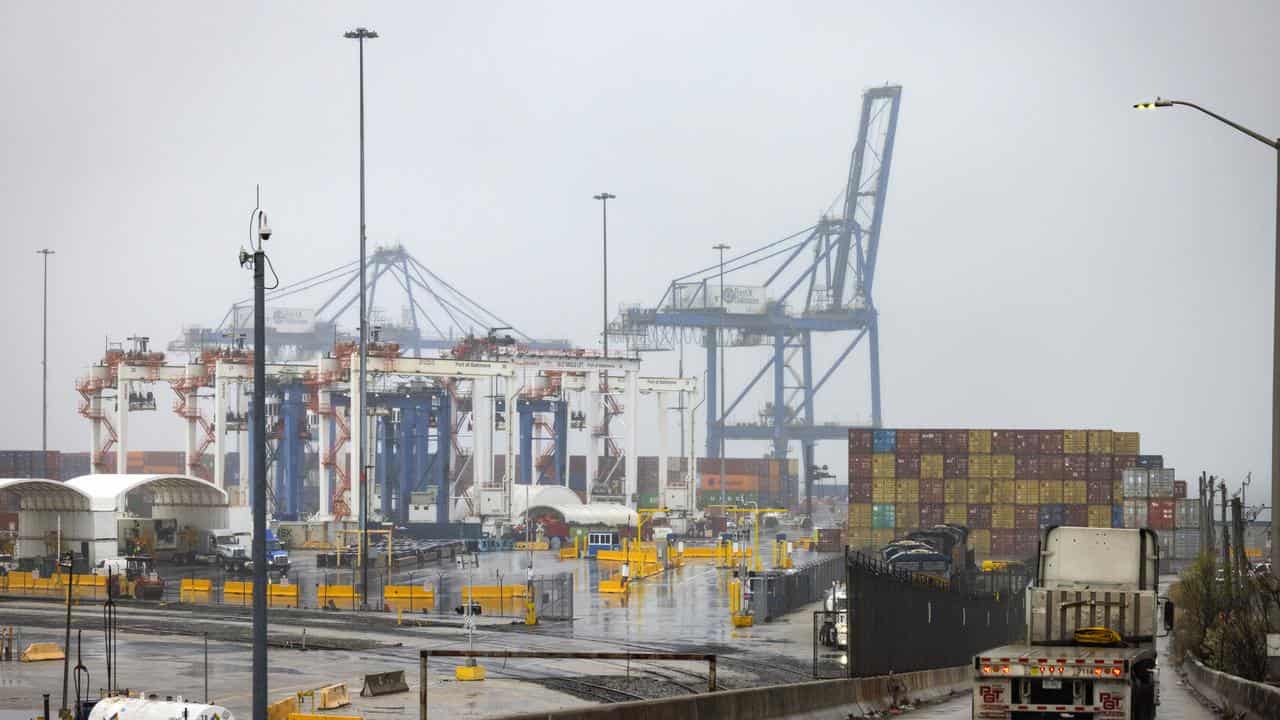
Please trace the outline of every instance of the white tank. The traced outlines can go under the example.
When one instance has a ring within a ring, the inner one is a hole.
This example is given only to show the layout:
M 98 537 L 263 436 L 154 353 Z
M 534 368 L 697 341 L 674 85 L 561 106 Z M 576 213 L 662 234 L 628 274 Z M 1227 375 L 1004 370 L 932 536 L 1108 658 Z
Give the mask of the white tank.
M 190 702 L 116 697 L 101 700 L 94 707 L 89 716 L 90 720 L 235 720 L 232 712 L 221 706 Z

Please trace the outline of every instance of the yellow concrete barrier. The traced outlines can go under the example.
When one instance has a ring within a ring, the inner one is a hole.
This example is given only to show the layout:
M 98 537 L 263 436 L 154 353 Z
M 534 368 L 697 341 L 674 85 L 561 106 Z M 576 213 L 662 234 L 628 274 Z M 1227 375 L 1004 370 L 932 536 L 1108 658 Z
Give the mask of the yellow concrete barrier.
M 354 716 L 326 714 L 300 713 L 292 713 L 288 715 L 287 720 L 365 720 L 360 716 Z
M 462 586 L 460 596 L 464 601 L 471 598 L 482 599 L 525 597 L 527 593 L 527 587 L 522 584 L 513 584 L 511 585 L 488 585 Z
M 683 553 L 683 557 L 687 559 L 715 559 L 721 554 L 719 548 L 714 546 L 686 546 Z
M 45 642 L 40 643 L 32 643 L 21 653 L 20 658 L 21 662 L 36 662 L 65 659 L 65 655 L 61 646 L 55 643 Z
M 415 585 L 388 585 L 384 587 L 384 599 L 405 600 L 413 599 L 416 600 L 434 600 L 434 593 L 433 589 Z
M 514 544 L 514 549 L 518 551 L 544 551 L 549 549 L 549 543 L 545 541 L 519 541 Z
M 226 581 L 223 586 L 224 595 L 252 595 L 253 591 L 253 582 L 249 581 Z
M 327 710 L 343 707 L 350 704 L 350 698 L 347 686 L 344 682 L 320 688 L 315 691 L 315 703 L 316 709 Z
M 627 562 L 634 563 L 643 562 L 654 563 L 658 562 L 657 550 L 653 547 L 635 547 L 625 550 L 597 550 L 596 557 L 597 561 L 614 562 Z
M 615 576 L 599 581 L 598 592 L 607 594 L 619 594 L 628 592 L 628 587 L 629 583 L 620 574 Z
M 268 583 L 268 606 L 293 607 L 297 607 L 299 598 L 299 586 L 291 584 L 286 584 Z
M 358 595 L 356 592 L 354 585 L 330 585 L 322 584 L 317 586 L 317 593 L 319 598 L 322 603 L 328 600 L 358 600 Z
M 210 592 L 212 589 L 212 579 L 207 579 L 183 578 L 180 582 L 180 592 Z
M 566 559 L 578 559 L 578 547 L 571 545 L 569 546 L 564 546 L 559 549 L 559 559 L 565 560 Z
M 287 720 L 297 714 L 299 709 L 298 704 L 298 699 L 294 696 L 290 696 L 274 703 L 269 704 L 267 708 L 267 720 Z

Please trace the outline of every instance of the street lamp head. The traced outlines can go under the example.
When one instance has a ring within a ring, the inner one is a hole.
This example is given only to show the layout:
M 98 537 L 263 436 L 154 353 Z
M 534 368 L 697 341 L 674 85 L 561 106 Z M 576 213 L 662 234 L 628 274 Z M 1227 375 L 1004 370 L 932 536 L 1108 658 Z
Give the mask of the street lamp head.
M 714 245 L 712 249 L 717 250 L 723 251 L 731 248 L 727 243 L 720 243 L 715 245 Z
M 354 30 L 344 33 L 344 37 L 350 39 L 374 39 L 379 37 L 377 33 L 363 27 L 359 27 Z
M 1134 109 L 1145 110 L 1167 107 L 1172 106 L 1172 102 L 1159 97 L 1157 97 L 1154 101 L 1134 104 Z
M 594 199 L 603 201 L 616 198 L 616 196 L 610 193 L 605 192 L 593 196 Z

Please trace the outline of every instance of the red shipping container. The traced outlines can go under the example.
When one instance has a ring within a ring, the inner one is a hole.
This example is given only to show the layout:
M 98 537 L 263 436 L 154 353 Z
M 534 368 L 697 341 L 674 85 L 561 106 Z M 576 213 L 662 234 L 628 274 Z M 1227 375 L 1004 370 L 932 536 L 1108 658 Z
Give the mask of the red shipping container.
M 967 455 L 969 450 L 968 430 L 944 430 L 944 452 L 949 453 Z
M 1032 455 L 1019 455 L 1014 458 L 1015 469 L 1013 478 L 1021 480 L 1038 480 L 1041 478 L 1039 457 Z
M 1095 505 L 1112 503 L 1113 483 L 1109 480 L 1090 480 L 1086 482 L 1087 503 Z
M 1060 479 L 1067 480 L 1086 480 L 1088 477 L 1088 455 L 1063 455 L 1063 473 Z
M 1137 455 L 1124 455 L 1118 454 L 1113 456 L 1113 462 L 1112 466 L 1114 471 L 1118 471 L 1117 478 L 1124 469 L 1137 468 Z
M 1173 497 L 1176 499 L 1185 499 L 1187 496 L 1187 490 L 1188 486 L 1186 481 L 1179 481 L 1175 480 L 1173 484 Z
M 968 455 L 944 455 L 944 478 L 949 479 L 968 479 Z
M 869 479 L 851 479 L 848 486 L 849 490 L 849 502 L 854 503 L 868 503 L 872 502 L 872 493 L 873 481 Z
M 904 430 L 900 429 L 896 431 L 896 443 L 895 447 L 898 452 L 920 453 L 920 431 L 916 430 Z
M 1039 507 L 1036 505 L 1016 505 L 1014 509 L 1015 517 L 1015 528 L 1022 529 L 1030 529 L 1034 530 L 1038 528 L 1038 513 Z
M 1171 499 L 1164 500 L 1152 500 L 1149 505 L 1148 522 L 1148 527 L 1158 530 L 1170 530 L 1174 529 L 1176 501 Z
M 945 452 L 945 433 L 941 430 L 921 430 L 919 433 L 919 449 L 921 453 L 941 453 Z
M 869 479 L 872 477 L 872 460 L 870 454 L 851 454 L 849 457 L 849 479 Z
M 1087 460 L 1088 470 L 1088 479 L 1095 481 L 1105 481 L 1109 483 L 1113 481 L 1112 466 L 1112 457 L 1108 455 L 1090 455 Z
M 1038 459 L 1038 469 L 1041 480 L 1063 480 L 1065 475 L 1064 466 L 1064 455 L 1041 455 Z
M 1032 430 L 1020 430 L 1014 432 L 1014 453 L 1017 455 L 1037 455 L 1040 451 L 1040 441 L 1039 437 L 1040 431 Z
M 853 428 L 849 430 L 849 448 L 851 453 L 868 453 L 872 452 L 872 446 L 873 430 L 864 428 Z
M 920 503 L 943 503 L 945 500 L 945 481 L 942 479 L 920 479 Z
M 895 467 L 896 477 L 900 479 L 912 479 L 919 478 L 920 474 L 920 459 L 918 454 L 914 452 L 908 453 L 899 450 L 896 456 Z M 899 439 L 902 437 L 899 431 Z
M 1039 435 L 1040 453 L 1046 455 L 1060 455 L 1063 451 L 1063 431 L 1059 430 L 1049 430 L 1047 431 L 1040 431 Z
M 921 528 L 927 528 L 944 523 L 945 515 L 945 505 L 939 501 L 934 503 L 922 503 L 919 507 Z
M 1064 510 L 1064 520 L 1063 524 L 1067 526 L 1084 527 L 1088 526 L 1088 504 L 1067 504 L 1062 506 Z
M 991 434 L 991 450 L 992 454 L 1011 454 L 1015 452 L 1015 431 L 1009 430 L 993 430 Z
M 1033 558 L 1038 548 L 1040 538 L 1038 529 L 1021 529 L 1017 531 L 1017 551 L 1020 556 Z
M 967 515 L 968 521 L 967 526 L 970 530 L 979 529 L 989 529 L 991 526 L 991 506 L 986 504 L 969 504 L 967 510 Z
M 1017 549 L 1017 531 L 1010 529 L 993 529 L 991 532 L 991 555 L 996 558 L 1003 559 L 1009 559 L 1014 557 Z

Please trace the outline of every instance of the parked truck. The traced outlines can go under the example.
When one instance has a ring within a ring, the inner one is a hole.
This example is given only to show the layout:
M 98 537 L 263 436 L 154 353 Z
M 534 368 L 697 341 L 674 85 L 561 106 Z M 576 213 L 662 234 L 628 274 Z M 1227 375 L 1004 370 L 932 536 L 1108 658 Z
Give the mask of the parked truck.
M 1047 718 L 1093 718 L 1097 720 L 1153 720 L 1159 703 L 1156 640 L 1162 614 L 1158 592 L 1159 548 L 1156 534 L 1148 529 L 1057 527 L 1049 529 L 1042 541 L 1036 579 L 1027 592 L 1026 641 L 985 650 L 973 659 L 972 717 L 987 720 Z
M 266 557 L 269 572 L 274 571 L 283 574 L 287 574 L 290 564 L 289 554 L 284 548 L 274 531 L 269 528 L 266 531 Z M 244 564 L 247 570 L 252 571 L 253 562 L 251 558 Z

